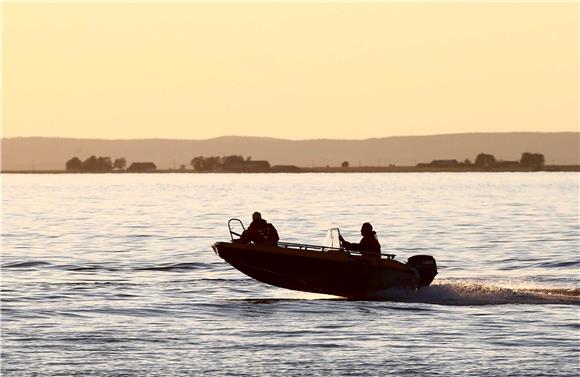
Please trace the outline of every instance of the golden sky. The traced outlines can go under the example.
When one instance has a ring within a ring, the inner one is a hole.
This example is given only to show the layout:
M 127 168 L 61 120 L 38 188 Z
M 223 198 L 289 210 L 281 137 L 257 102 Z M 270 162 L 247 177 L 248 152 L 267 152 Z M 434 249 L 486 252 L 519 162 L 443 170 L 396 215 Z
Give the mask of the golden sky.
M 45 136 L 115 138 L 207 138 L 225 135 L 267 136 L 297 139 L 318 138 L 358 138 L 463 132 L 520 131 L 579 131 L 579 3 L 410 3 L 256 3 L 252 4 L 154 3 L 109 3 L 93 4 L 55 3 L 3 4 L 3 45 L 2 136 Z

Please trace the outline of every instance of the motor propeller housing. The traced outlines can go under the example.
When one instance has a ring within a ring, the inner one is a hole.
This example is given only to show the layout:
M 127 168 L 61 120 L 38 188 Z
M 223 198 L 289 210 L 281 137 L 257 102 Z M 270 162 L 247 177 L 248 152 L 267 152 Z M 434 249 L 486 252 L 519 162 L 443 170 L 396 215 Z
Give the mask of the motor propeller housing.
M 429 255 L 417 255 L 410 257 L 407 261 L 407 265 L 417 270 L 419 274 L 421 279 L 420 286 L 429 286 L 437 274 L 437 267 L 435 259 Z

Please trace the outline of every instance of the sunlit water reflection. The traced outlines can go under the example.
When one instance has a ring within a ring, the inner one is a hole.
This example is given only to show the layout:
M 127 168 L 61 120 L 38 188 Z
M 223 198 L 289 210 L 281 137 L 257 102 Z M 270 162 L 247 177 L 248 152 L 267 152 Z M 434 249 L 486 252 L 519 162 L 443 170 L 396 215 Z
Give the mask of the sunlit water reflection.
M 450 375 L 579 375 L 580 299 L 577 279 L 580 265 L 579 178 L 577 173 L 428 173 L 422 174 L 265 174 L 3 175 L 2 326 L 2 375 L 170 376 L 175 375 Z M 357 240 L 361 222 L 372 222 L 384 248 L 402 259 L 415 254 L 432 254 L 441 267 L 432 287 L 422 291 L 388 290 L 367 301 L 350 301 L 335 297 L 283 290 L 256 282 L 228 266 L 210 250 L 211 243 L 228 238 L 226 222 L 231 216 L 247 220 L 255 209 L 276 225 L 283 241 L 321 244 L 327 228 L 338 226 L 346 239 Z

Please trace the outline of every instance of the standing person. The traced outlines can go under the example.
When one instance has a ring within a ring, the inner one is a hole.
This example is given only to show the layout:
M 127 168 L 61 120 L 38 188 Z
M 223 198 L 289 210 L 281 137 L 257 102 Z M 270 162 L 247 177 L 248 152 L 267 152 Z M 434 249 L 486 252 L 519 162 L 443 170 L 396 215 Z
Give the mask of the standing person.
M 360 231 L 362 236 L 362 238 L 359 243 L 352 243 L 345 241 L 343 237 L 339 235 L 339 239 L 344 247 L 348 250 L 357 251 L 364 255 L 380 259 L 381 255 L 381 247 L 378 240 L 375 232 L 374 232 L 371 224 L 367 222 L 363 224 Z
M 239 242 L 248 243 L 252 242 L 258 244 L 275 244 L 279 241 L 279 237 L 277 231 L 274 226 L 262 218 L 260 212 L 254 212 L 252 216 L 252 221 L 250 225 L 247 230 L 243 232 Z

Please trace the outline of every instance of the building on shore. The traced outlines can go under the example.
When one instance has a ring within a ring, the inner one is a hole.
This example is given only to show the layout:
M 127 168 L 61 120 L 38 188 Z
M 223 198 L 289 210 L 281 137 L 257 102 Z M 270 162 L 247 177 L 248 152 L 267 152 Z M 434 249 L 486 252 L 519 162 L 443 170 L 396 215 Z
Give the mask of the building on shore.
M 519 161 L 507 161 L 501 160 L 497 162 L 496 167 L 503 168 L 517 168 L 521 167 L 521 165 Z
M 270 169 L 270 163 L 265 160 L 250 160 L 248 161 L 243 161 L 224 165 L 221 169 L 226 172 L 268 172 Z
M 134 162 L 128 167 L 127 171 L 139 172 L 148 171 L 153 171 L 157 169 L 156 165 L 154 163 L 150 162 Z
M 451 160 L 434 160 L 430 163 L 420 163 L 416 165 L 416 166 L 420 168 L 423 167 L 430 167 L 443 168 L 458 167 L 461 165 L 460 164 L 457 160 L 453 159 Z
M 293 173 L 300 172 L 302 169 L 297 166 L 293 165 L 273 165 L 270 170 L 271 172 L 286 173 Z

